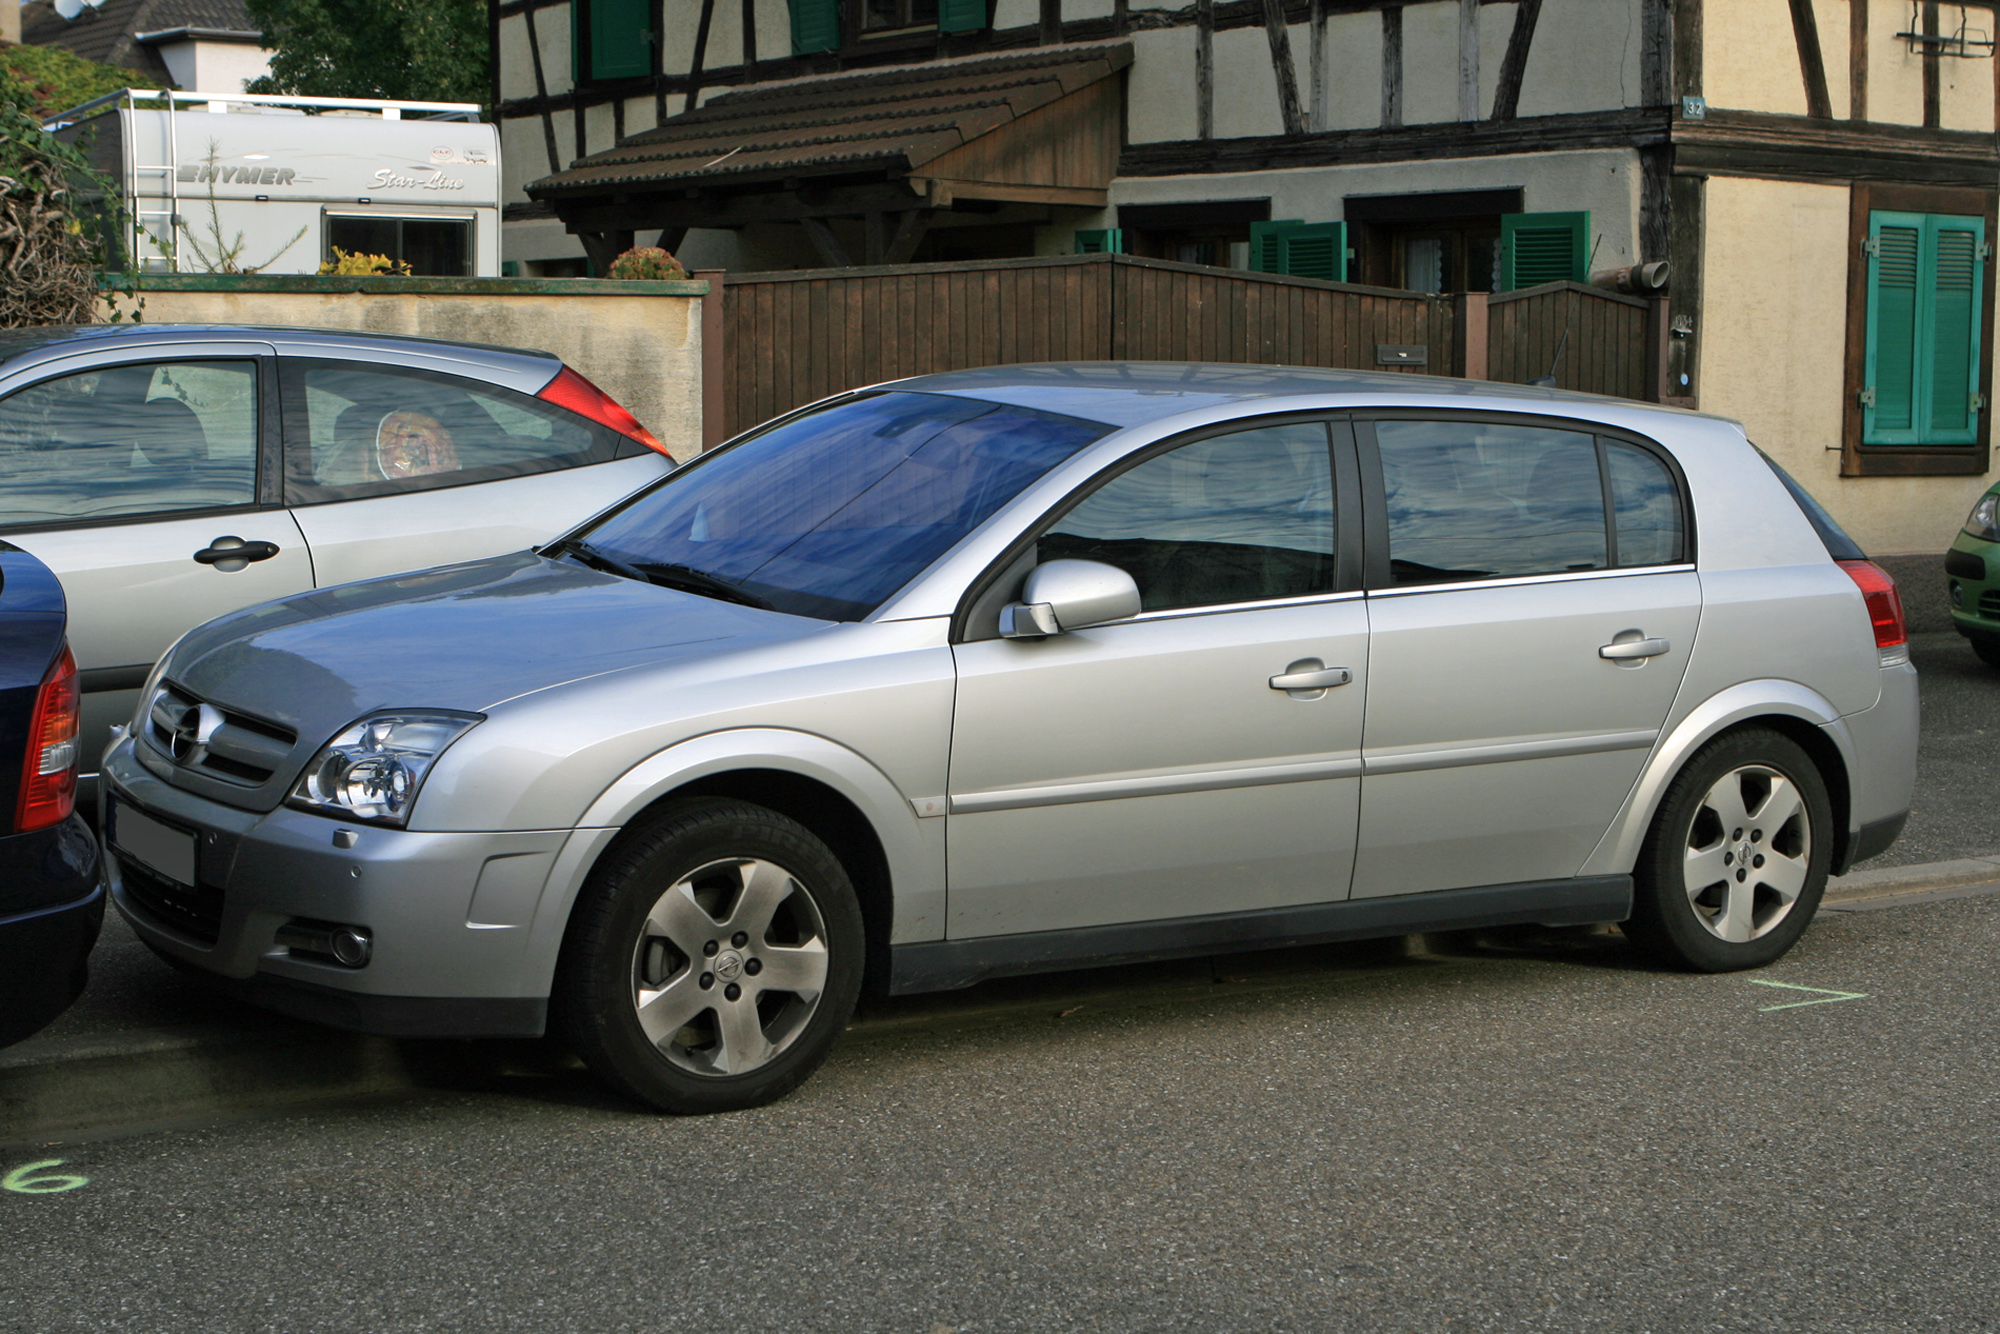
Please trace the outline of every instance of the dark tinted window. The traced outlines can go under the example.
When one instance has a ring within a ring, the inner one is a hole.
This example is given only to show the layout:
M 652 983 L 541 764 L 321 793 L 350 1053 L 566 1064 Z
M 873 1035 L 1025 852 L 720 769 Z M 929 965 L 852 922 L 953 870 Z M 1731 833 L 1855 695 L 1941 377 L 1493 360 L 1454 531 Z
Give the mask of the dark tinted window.
M 1777 476 L 1808 519 L 1834 560 L 1866 560 L 1865 553 L 1844 531 L 1825 509 L 1785 470 L 1759 448 L 1758 453 Z
M 0 524 L 19 525 L 247 505 L 255 502 L 258 435 L 257 365 L 249 360 L 128 364 L 63 376 L 26 387 L 0 401 Z
M 1132 573 L 1148 611 L 1310 595 L 1332 590 L 1334 574 L 1334 516 L 1328 439 L 1323 425 L 1303 422 L 1202 439 L 1153 458 L 1114 477 L 1062 517 L 1041 539 L 1037 557 L 1088 559 L 1115 565 Z
M 377 255 L 408 266 L 412 276 L 469 276 L 471 272 L 471 221 L 458 219 L 384 217 L 379 215 L 328 215 L 325 225 L 326 261 L 336 260 L 335 250 L 352 255 Z
M 366 363 L 299 359 L 285 361 L 287 496 L 292 504 L 421 490 L 528 474 L 608 460 L 616 456 L 623 437 L 564 410 L 512 391 L 459 378 L 380 368 Z
M 1606 568 L 1608 560 L 1604 502 L 1593 436 L 1550 428 L 1466 421 L 1381 420 L 1374 424 L 1384 474 L 1392 576 L 1399 585 L 1531 575 Z
M 1605 462 L 1612 495 L 1619 566 L 1632 566 L 1676 563 L 1684 558 L 1684 529 L 1679 491 L 1671 472 L 1659 458 L 1637 447 L 1613 441 L 1605 441 Z
M 845 401 L 780 424 L 689 467 L 580 535 L 592 548 L 641 572 L 669 578 L 687 570 L 721 581 L 782 611 L 834 620 L 862 618 L 1045 472 L 1112 429 L 1103 424 L 951 396 L 893 391 Z

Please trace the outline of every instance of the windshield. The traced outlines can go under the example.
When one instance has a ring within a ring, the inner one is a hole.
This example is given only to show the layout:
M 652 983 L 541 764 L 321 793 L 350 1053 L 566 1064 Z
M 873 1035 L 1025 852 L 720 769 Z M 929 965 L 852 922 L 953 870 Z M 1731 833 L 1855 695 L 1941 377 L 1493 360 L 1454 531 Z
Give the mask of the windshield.
M 933 394 L 885 392 L 841 402 L 780 424 L 692 466 L 582 532 L 563 549 L 660 583 L 827 620 L 862 619 L 1032 482 L 1113 427 L 1013 406 Z

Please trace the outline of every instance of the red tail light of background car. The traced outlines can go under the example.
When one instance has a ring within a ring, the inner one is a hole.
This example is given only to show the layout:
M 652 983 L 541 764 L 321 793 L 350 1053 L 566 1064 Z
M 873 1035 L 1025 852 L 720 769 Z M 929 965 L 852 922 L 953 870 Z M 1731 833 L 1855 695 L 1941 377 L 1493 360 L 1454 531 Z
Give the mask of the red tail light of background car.
M 552 381 L 540 391 L 538 397 L 573 412 L 640 443 L 663 455 L 669 455 L 668 448 L 640 424 L 630 411 L 573 369 L 564 366 Z
M 15 823 L 17 833 L 47 828 L 66 819 L 74 811 L 78 761 L 79 703 L 78 673 L 74 657 L 66 643 L 39 687 L 29 732 Z

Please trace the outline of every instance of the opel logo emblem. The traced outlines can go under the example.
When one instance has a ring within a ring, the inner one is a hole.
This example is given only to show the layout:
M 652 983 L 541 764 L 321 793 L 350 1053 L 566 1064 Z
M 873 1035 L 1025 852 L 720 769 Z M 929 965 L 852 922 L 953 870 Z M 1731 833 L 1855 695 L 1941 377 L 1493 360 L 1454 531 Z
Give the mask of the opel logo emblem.
M 716 977 L 726 983 L 736 981 L 742 973 L 744 960 L 734 951 L 725 951 L 715 959 L 713 970 Z
M 171 753 L 176 763 L 184 767 L 198 764 L 207 754 L 210 741 L 223 720 L 221 713 L 211 705 L 205 703 L 183 709 L 175 723 L 171 738 Z

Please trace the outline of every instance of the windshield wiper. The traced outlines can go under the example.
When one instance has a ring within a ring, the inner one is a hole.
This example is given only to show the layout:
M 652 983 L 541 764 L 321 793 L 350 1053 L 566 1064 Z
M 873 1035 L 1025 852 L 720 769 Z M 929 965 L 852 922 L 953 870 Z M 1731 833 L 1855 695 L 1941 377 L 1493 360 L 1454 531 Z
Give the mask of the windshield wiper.
M 653 582 L 645 572 L 634 566 L 610 556 L 580 540 L 569 540 L 542 554 L 554 556 L 568 556 L 590 567 L 615 574 L 639 582 Z
M 766 610 L 773 610 L 773 604 L 715 576 L 684 565 L 661 562 L 643 562 L 636 567 L 642 576 L 657 584 Z

